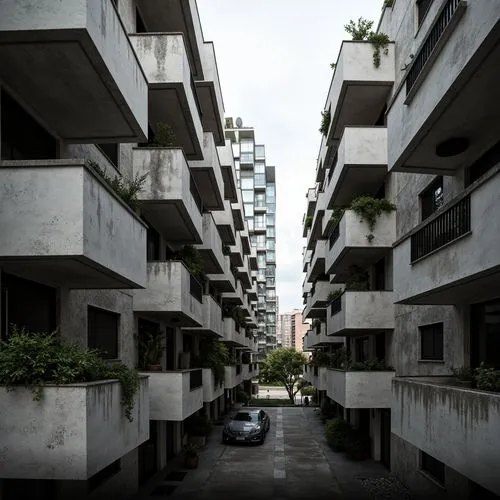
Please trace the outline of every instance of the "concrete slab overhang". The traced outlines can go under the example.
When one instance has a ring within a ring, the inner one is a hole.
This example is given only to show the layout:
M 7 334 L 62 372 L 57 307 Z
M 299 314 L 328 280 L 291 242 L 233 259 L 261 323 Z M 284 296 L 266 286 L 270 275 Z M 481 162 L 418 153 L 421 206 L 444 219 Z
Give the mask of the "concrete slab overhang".
M 222 240 L 225 245 L 236 245 L 236 233 L 234 225 L 234 221 L 231 206 L 231 202 L 228 200 L 224 200 L 224 211 L 216 211 L 212 213 L 214 219 L 219 231 Z
M 207 277 L 211 284 L 220 292 L 236 292 L 236 281 L 234 276 L 231 271 L 231 265 L 230 261 L 229 256 L 224 256 L 224 265 L 222 273 L 212 274 L 207 274 Z
M 186 54 L 185 39 L 182 34 L 150 33 L 130 34 L 131 42 L 147 78 L 149 90 L 148 119 L 153 132 L 157 132 L 160 124 L 165 124 L 171 127 L 175 135 L 175 145 L 183 148 L 186 158 L 190 160 L 203 160 L 203 131 L 201 121 L 201 110 L 189 62 Z
M 242 306 L 246 303 L 245 302 L 241 282 L 237 279 L 235 290 L 227 292 L 223 292 L 221 297 L 224 303 L 227 303 Z
M 377 69 L 373 62 L 373 45 L 369 42 L 343 41 L 336 65 L 325 107 L 326 111 L 330 108 L 331 120 L 326 140 L 326 146 L 336 146 L 341 137 L 346 126 L 353 126 L 376 122 L 385 106 L 395 79 L 395 43 L 388 43 L 387 54 L 380 53 L 380 65 Z M 330 163 L 326 159 L 326 164 Z
M 142 288 L 147 284 L 145 259 L 147 227 L 139 218 L 84 160 L 64 160 L 0 161 L 0 225 L 2 233 L 0 240 L 0 267 L 18 276 L 52 286 L 64 286 L 71 289 L 113 289 Z
M 239 203 L 232 203 L 231 206 L 233 217 L 234 222 L 234 226 L 237 231 L 242 231 L 245 229 L 243 209 L 241 202 L 237 202 Z
M 243 289 L 247 290 L 251 289 L 252 285 L 251 279 L 249 273 L 248 267 L 245 265 L 241 266 L 243 267 L 238 267 L 236 271 L 237 273 L 238 278 L 241 280 Z
M 398 270 L 394 278 L 394 302 L 400 304 L 417 304 L 440 305 L 471 304 L 491 300 L 491 291 L 500 288 L 500 220 L 498 216 L 500 205 L 500 164 L 489 171 L 458 196 L 395 243 L 393 253 L 393 261 Z
M 243 252 L 246 256 L 251 254 L 251 248 L 249 234 L 248 228 L 244 229 L 246 230 L 240 232 L 242 247 Z
M 202 119 L 203 129 L 208 132 L 212 132 L 217 146 L 225 146 L 225 139 L 223 123 L 224 115 L 224 107 L 216 60 L 213 42 L 204 42 L 202 49 L 203 55 L 202 60 L 204 80 L 196 80 L 196 86 L 202 110 Z
M 347 206 L 356 196 L 367 194 L 374 195 L 381 187 L 387 174 L 387 127 L 345 127 L 336 155 L 328 172 L 328 182 L 325 192 L 326 205 L 328 209 Z
M 317 243 L 318 239 L 322 237 L 322 232 L 323 220 L 325 212 L 326 204 L 325 192 L 320 192 L 318 195 L 318 199 L 310 230 L 311 231 L 307 231 L 307 249 L 312 250 Z
M 316 206 L 317 198 L 316 188 L 309 188 L 307 194 L 306 199 L 307 197 L 307 208 L 306 215 L 312 217 L 314 214 Z
M 318 240 L 315 250 L 312 256 L 311 262 L 307 276 L 307 281 L 312 283 L 317 280 L 317 278 L 325 273 L 326 249 L 327 251 L 328 240 Z
M 220 305 L 210 295 L 204 294 L 203 297 L 203 318 L 202 325 L 198 327 L 188 327 L 181 329 L 184 331 L 193 333 L 208 334 L 215 336 L 222 337 L 224 334 L 223 329 L 222 310 Z
M 232 266 L 239 267 L 243 266 L 244 263 L 243 258 L 243 254 L 240 235 L 238 235 L 236 239 L 235 245 L 231 245 L 229 248 L 229 255 Z
M 351 267 L 355 265 L 364 268 L 376 263 L 383 257 L 392 253 L 392 246 L 396 239 L 396 212 L 384 213 L 379 216 L 371 232 L 368 223 L 352 210 L 346 210 L 332 236 L 327 242 L 325 270 L 327 274 L 335 274 L 332 282 L 341 283 L 348 281 Z M 374 237 L 369 239 L 370 234 Z
M 327 324 L 327 335 L 340 336 L 355 336 L 379 333 L 394 329 L 394 314 L 393 291 L 345 291 L 342 295 L 330 303 L 326 310 Z
M 196 0 L 137 0 L 137 6 L 146 27 L 149 32 L 154 32 L 183 33 L 185 38 L 186 52 L 193 75 L 196 80 L 204 80 L 202 59 L 203 37 L 202 29 L 196 2 Z
M 411 172 L 429 174 L 454 175 L 460 170 L 471 165 L 498 142 L 500 126 L 498 119 L 500 112 L 500 12 L 496 0 L 486 0 L 480 3 L 460 1 L 449 5 L 455 10 L 446 12 L 446 19 L 436 18 L 438 22 L 419 38 L 412 65 L 408 67 L 405 77 L 392 98 L 387 112 L 388 142 L 388 166 L 391 171 Z M 467 139 L 463 149 L 452 148 L 445 156 L 438 156 L 437 146 L 445 141 L 456 138 Z M 441 37 L 436 37 L 436 32 L 441 32 Z M 430 42 L 434 46 L 429 53 Z
M 106 0 L 7 0 L 0 2 L 0 78 L 7 89 L 55 135 L 66 141 L 75 143 L 136 142 L 145 140 L 147 133 L 147 80 L 113 3 Z
M 223 181 L 217 149 L 215 145 L 213 133 L 203 133 L 203 160 L 193 160 L 189 161 L 189 165 L 191 172 L 196 184 L 205 209 L 213 211 L 224 209 L 223 197 L 224 193 Z
M 138 196 L 141 206 L 141 212 L 148 222 L 169 241 L 181 244 L 193 244 L 202 243 L 203 227 L 201 209 L 197 191 L 182 150 L 178 148 L 133 148 L 133 170 L 134 176 L 146 175 L 144 185 Z
M 230 140 L 225 140 L 225 146 L 217 147 L 224 181 L 224 198 L 232 202 L 238 202 L 236 174 L 231 142 Z
M 145 314 L 151 317 L 168 323 L 172 326 L 200 327 L 203 323 L 202 290 L 201 286 L 181 261 L 167 261 L 159 262 L 148 262 L 148 281 L 146 289 L 135 291 L 133 299 L 133 308 L 134 312 Z
M 220 235 L 212 215 L 211 213 L 205 213 L 203 216 L 203 243 L 196 246 L 202 257 L 204 262 L 204 272 L 207 274 L 222 273 L 225 265 L 225 264 Z
M 212 402 L 224 394 L 224 381 L 222 380 L 220 384 L 216 383 L 214 373 L 212 369 L 208 368 L 203 368 L 202 380 L 203 382 L 203 401 L 206 403 Z

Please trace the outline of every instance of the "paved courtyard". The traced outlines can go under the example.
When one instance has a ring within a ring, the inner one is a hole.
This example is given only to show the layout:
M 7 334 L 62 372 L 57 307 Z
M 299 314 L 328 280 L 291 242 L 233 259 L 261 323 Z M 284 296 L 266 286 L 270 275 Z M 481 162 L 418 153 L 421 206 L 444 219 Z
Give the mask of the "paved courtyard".
M 401 499 L 405 500 L 410 498 L 407 493 L 381 464 L 372 461 L 356 462 L 348 461 L 343 454 L 332 452 L 325 443 L 323 428 L 315 408 L 286 407 L 265 409 L 271 417 L 271 429 L 263 446 L 234 445 L 221 445 L 221 427 L 216 427 L 209 440 L 206 449 L 200 455 L 199 469 L 189 471 L 179 468 L 160 482 L 141 499 L 167 498 L 175 500 L 214 500 L 222 499 L 295 500 L 307 498 L 319 500 L 334 499 Z

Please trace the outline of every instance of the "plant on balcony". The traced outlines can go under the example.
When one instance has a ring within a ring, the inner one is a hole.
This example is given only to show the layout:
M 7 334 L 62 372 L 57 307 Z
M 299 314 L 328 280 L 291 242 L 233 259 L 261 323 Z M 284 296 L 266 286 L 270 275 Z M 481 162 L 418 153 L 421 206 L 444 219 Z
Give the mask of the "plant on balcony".
M 354 265 L 349 267 L 349 277 L 346 283 L 346 290 L 351 291 L 369 291 L 369 274 L 367 270 L 365 270 L 359 266 Z
M 331 121 L 331 114 L 330 109 L 321 112 L 322 119 L 321 120 L 321 125 L 319 130 L 322 135 L 326 137 L 327 136 Z
M 340 418 L 336 418 L 326 421 L 325 433 L 327 442 L 334 451 L 341 452 L 346 450 L 350 441 L 350 437 L 353 430 L 350 424 L 346 421 Z
M 394 4 L 394 0 L 384 0 L 383 4 L 383 8 L 392 8 Z
M 343 347 L 337 349 L 331 353 L 330 362 L 330 367 L 337 369 L 346 369 L 350 366 L 351 362 L 351 354 L 347 350 L 345 346 L 341 346 Z
M 86 164 L 100 176 L 103 180 L 132 210 L 137 210 L 139 203 L 137 196 L 141 190 L 149 174 L 148 172 L 142 175 L 137 174 L 132 178 L 128 178 L 122 175 L 113 177 L 107 175 L 105 170 L 96 162 L 89 159 Z
M 383 49 L 384 55 L 388 55 L 388 44 L 390 40 L 387 34 L 379 32 L 380 33 L 373 32 L 371 29 L 374 23 L 375 22 L 364 19 L 361 16 L 356 23 L 351 19 L 345 27 L 345 31 L 351 35 L 353 41 L 367 41 L 371 43 L 373 47 L 373 63 L 377 69 L 380 65 L 380 53 Z
M 134 407 L 134 396 L 139 388 L 139 376 L 136 370 L 131 369 L 121 363 L 111 364 L 103 360 L 99 355 L 99 351 L 90 349 L 84 349 L 66 342 L 59 337 L 56 332 L 50 334 L 43 332 L 30 332 L 12 327 L 11 333 L 6 341 L 0 343 L 0 385 L 4 385 L 9 390 L 14 390 L 19 386 L 29 387 L 32 391 L 34 401 L 41 401 L 43 397 L 43 387 L 48 384 L 61 385 L 105 380 L 118 379 L 121 385 L 122 391 L 121 403 L 123 407 L 126 418 L 132 422 L 132 411 Z
M 370 233 L 366 236 L 369 241 L 373 240 L 374 236 L 372 233 L 378 218 L 383 213 L 389 213 L 396 210 L 396 206 L 388 200 L 384 199 L 375 198 L 369 195 L 363 195 L 353 199 L 350 204 L 350 209 L 352 210 L 364 220 L 368 223 Z
M 232 318 L 235 322 L 236 326 L 238 330 L 241 328 L 246 328 L 246 314 L 241 307 L 231 304 L 225 304 L 222 309 L 223 317 Z
M 206 276 L 204 270 L 204 261 L 199 250 L 191 245 L 186 245 L 180 249 L 174 252 L 168 252 L 167 258 L 171 260 L 178 260 L 182 261 L 192 275 L 202 283 L 206 283 Z
M 317 350 L 313 353 L 312 358 L 310 362 L 311 365 L 319 367 L 326 367 L 331 365 L 331 354 L 327 352 Z
M 330 220 L 330 221 L 333 225 L 333 227 L 337 226 L 343 216 L 345 211 L 344 209 L 336 208 L 335 208 L 332 213 Z
M 171 126 L 163 122 L 159 122 L 156 127 L 156 131 L 152 137 L 148 139 L 148 147 L 171 147 L 175 146 L 176 142 L 176 134 Z
M 330 63 L 330 66 L 332 70 L 335 70 L 336 68 L 336 63 Z
M 500 392 L 500 371 L 492 367 L 488 367 L 483 363 L 481 363 L 480 367 L 476 368 L 474 372 L 474 378 L 478 389 L 481 390 L 493 392 Z
M 304 226 L 307 230 L 308 229 L 312 227 L 313 217 L 314 216 L 306 216 L 304 220 Z
M 379 360 L 376 358 L 371 360 L 351 362 L 348 366 L 348 371 L 389 371 L 393 369 L 385 364 L 385 360 Z
M 209 368 L 212 370 L 214 377 L 214 382 L 217 387 L 221 387 L 224 383 L 225 371 L 225 366 L 229 364 L 229 359 L 230 357 L 228 348 L 224 343 L 213 339 L 204 341 L 200 346 L 200 366 L 203 368 Z
M 155 332 L 140 329 L 137 337 L 138 341 L 139 363 L 139 367 L 144 370 L 151 371 L 161 371 L 162 368 L 161 363 L 163 352 L 165 348 L 161 331 L 159 329 Z
M 339 290 L 341 289 L 334 291 L 330 291 L 327 297 L 327 302 L 329 303 L 331 302 L 342 295 L 343 294 L 343 290 Z
M 251 399 L 251 395 L 250 397 L 246 392 L 242 390 L 238 390 L 236 394 L 236 402 L 247 406 Z

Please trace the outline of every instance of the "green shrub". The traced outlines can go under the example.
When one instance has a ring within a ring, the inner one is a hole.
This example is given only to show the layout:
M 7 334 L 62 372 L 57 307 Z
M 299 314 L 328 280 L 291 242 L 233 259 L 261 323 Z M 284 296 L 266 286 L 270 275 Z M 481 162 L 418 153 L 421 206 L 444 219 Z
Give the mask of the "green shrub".
M 496 370 L 495 368 L 485 366 L 484 363 L 481 363 L 480 367 L 476 368 L 474 374 L 474 378 L 478 389 L 487 391 L 496 392 L 500 392 L 500 370 Z
M 55 333 L 50 334 L 43 332 L 28 332 L 23 329 L 19 330 L 13 327 L 8 339 L 0 344 L 0 385 L 6 386 L 7 390 L 14 390 L 16 386 L 24 386 L 32 389 L 34 400 L 40 401 L 43 397 L 43 386 L 49 384 L 59 385 L 89 382 L 103 380 L 118 379 L 122 389 L 122 396 L 121 401 L 127 420 L 132 421 L 132 411 L 134 407 L 134 396 L 139 387 L 139 376 L 136 370 L 131 369 L 122 364 L 109 364 L 101 358 L 98 350 L 83 349 L 65 342 Z
M 251 397 L 245 391 L 241 390 L 238 390 L 236 394 L 236 402 L 246 404 L 250 401 Z
M 344 420 L 339 418 L 335 418 L 327 421 L 325 431 L 327 443 L 336 451 L 345 451 L 349 445 L 351 441 L 351 437 L 352 429 L 349 423 Z
M 323 136 L 327 136 L 330 125 L 331 119 L 331 114 L 330 110 L 326 110 L 321 112 L 322 119 L 321 121 L 321 125 L 319 130 Z

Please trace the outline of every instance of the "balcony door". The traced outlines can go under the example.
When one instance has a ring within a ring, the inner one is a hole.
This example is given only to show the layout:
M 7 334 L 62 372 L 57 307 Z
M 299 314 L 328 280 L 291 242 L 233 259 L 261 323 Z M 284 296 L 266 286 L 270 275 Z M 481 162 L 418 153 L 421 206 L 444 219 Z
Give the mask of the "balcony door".
M 482 361 L 487 365 L 500 369 L 500 299 L 495 300 L 471 306 L 470 343 L 471 348 L 470 355 L 470 362 L 472 367 L 478 367 Z

